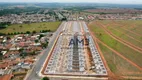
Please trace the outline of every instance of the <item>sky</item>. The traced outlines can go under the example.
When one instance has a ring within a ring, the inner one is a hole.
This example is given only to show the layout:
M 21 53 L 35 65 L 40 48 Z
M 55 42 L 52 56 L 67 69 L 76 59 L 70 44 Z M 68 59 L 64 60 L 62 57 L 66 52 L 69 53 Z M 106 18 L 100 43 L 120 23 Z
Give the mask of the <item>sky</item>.
M 61 2 L 59 3 L 68 2 L 87 2 L 90 3 L 88 2 L 101 3 L 111 3 L 124 4 L 142 4 L 142 0 L 0 0 L 0 2 Z

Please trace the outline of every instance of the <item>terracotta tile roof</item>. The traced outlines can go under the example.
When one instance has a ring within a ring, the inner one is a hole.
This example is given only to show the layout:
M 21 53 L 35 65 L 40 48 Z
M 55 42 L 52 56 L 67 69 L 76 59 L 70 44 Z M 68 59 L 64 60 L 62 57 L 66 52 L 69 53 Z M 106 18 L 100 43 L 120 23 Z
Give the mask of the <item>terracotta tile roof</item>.
M 20 62 L 22 60 L 20 58 L 16 58 L 16 60 L 14 61 Z
M 3 49 L 3 46 L 0 45 L 0 49 Z
M 1 75 L 0 80 L 12 80 L 10 79 L 14 76 L 11 74 L 7 74 L 2 76 Z
M 11 54 L 7 53 L 3 56 L 6 58 L 10 56 L 9 55 Z
M 9 66 L 8 63 L 4 63 L 0 64 L 0 69 L 3 69 Z
M 10 54 L 19 54 L 19 51 L 10 51 Z
M 42 47 L 33 47 L 32 50 L 38 50 L 36 51 L 42 50 Z
M 3 56 L 6 58 L 10 56 L 12 54 L 19 54 L 19 51 L 9 51 Z
M 24 42 L 20 42 L 19 45 L 22 46 L 20 47 L 25 46 Z
M 14 60 L 13 61 L 9 60 L 5 60 L 7 61 L 2 61 L 4 62 L 0 64 L 0 69 L 5 69 L 7 67 L 12 66 L 17 64 L 18 62 Z
M 7 44 L 6 47 L 7 49 L 11 48 L 12 44 Z
M 27 63 L 32 64 L 34 61 L 30 59 L 28 59 L 23 62 Z
M 31 43 L 21 42 L 19 44 L 20 47 L 26 47 L 27 45 L 27 48 L 30 44 Z

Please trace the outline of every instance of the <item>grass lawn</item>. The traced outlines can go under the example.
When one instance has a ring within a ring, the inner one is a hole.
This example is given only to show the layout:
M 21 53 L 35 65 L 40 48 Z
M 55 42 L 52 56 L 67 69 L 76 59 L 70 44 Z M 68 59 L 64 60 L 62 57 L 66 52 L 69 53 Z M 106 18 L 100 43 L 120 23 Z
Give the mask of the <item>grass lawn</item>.
M 60 24 L 62 22 L 40 22 L 42 23 L 37 23 L 23 24 L 15 24 L 11 25 L 4 29 L 2 29 L 1 28 L 0 33 L 6 33 L 6 34 L 10 33 L 19 32 L 23 32 L 23 33 L 27 31 L 33 32 L 32 31 L 40 32 L 42 30 L 47 30 L 56 31 L 56 30 Z

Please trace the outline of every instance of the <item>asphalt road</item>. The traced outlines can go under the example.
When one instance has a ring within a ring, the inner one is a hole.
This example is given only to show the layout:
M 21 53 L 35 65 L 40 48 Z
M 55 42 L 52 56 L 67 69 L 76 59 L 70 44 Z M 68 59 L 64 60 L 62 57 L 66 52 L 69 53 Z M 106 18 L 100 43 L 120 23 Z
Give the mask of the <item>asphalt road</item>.
M 49 44 L 46 50 L 45 49 L 42 55 L 41 55 L 37 61 L 36 63 L 35 61 L 35 65 L 34 65 L 32 70 L 28 72 L 30 73 L 27 74 L 27 77 L 23 80 L 40 80 L 41 79 L 37 74 L 37 72 L 39 72 L 46 59 L 46 57 L 47 57 L 49 52 L 53 45 L 54 41 L 59 34 L 62 30 L 64 25 L 64 22 L 62 22 L 62 23 L 59 27 L 56 32 L 55 31 L 53 35 L 50 39 Z
M 74 32 L 81 32 L 80 26 L 79 28 L 78 25 L 79 27 L 79 22 L 75 21 L 77 22 L 73 22 L 73 27 L 72 25 L 73 31 Z

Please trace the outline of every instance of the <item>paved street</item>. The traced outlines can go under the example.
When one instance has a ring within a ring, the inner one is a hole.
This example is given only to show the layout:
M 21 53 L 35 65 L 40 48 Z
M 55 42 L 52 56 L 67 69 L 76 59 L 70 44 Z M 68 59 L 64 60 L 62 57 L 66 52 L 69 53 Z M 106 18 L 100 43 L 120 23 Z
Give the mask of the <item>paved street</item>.
M 37 74 L 39 72 L 48 54 L 50 50 L 53 45 L 54 41 L 59 34 L 63 26 L 64 22 L 59 26 L 59 28 L 57 30 L 50 39 L 50 40 L 49 44 L 47 48 L 41 56 L 40 58 L 39 56 L 39 61 L 38 59 L 35 65 L 31 71 L 28 71 L 31 73 L 28 73 L 28 75 L 26 79 L 24 80 L 40 80 L 40 76 L 39 78 Z

